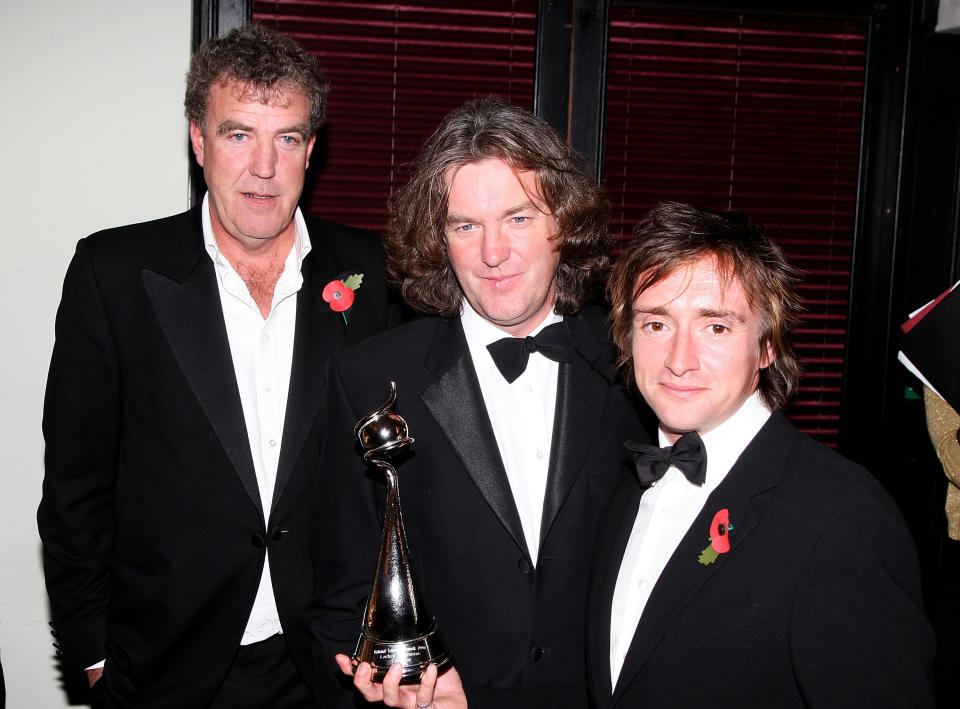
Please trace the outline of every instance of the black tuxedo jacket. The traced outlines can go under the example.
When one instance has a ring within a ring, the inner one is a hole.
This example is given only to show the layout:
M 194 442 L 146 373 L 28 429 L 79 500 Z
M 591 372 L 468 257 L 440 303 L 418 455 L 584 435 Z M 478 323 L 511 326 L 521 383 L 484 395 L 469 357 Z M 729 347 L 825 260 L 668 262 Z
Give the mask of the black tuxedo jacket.
M 353 652 L 360 629 L 360 619 L 377 563 L 385 485 L 376 468 L 367 472 L 353 444 L 353 424 L 387 400 L 389 380 L 397 382 L 397 410 L 407 421 L 413 442 L 407 457 L 396 460 L 403 517 L 410 549 L 424 592 L 453 650 L 472 708 L 553 706 L 557 698 L 573 694 L 586 703 L 583 636 L 587 578 L 600 512 L 611 491 L 631 472 L 622 442 L 626 438 L 647 439 L 636 409 L 618 379 L 601 309 L 591 309 L 564 320 L 576 349 L 575 362 L 560 364 L 550 465 L 542 519 L 539 559 L 530 559 L 516 508 L 459 319 L 427 318 L 393 329 L 335 357 L 324 411 L 327 418 L 322 468 L 325 508 L 317 514 L 327 557 L 316 563 L 324 606 L 311 620 L 319 642 L 317 657 L 319 675 L 328 677 L 334 672 L 333 653 Z
M 120 707 L 205 707 L 224 678 L 242 636 L 268 551 L 277 606 L 291 654 L 307 678 L 311 646 L 300 617 L 314 585 L 307 544 L 307 502 L 316 489 L 319 447 L 317 423 L 324 363 L 333 352 L 383 328 L 398 311 L 390 305 L 383 278 L 381 245 L 372 234 L 308 218 L 312 249 L 303 262 L 290 387 L 272 508 L 262 510 L 213 267 L 203 247 L 200 207 L 178 216 L 102 232 L 80 241 L 65 279 L 46 394 L 43 427 L 46 444 L 46 473 L 38 519 L 53 619 L 66 670 L 78 670 L 106 657 L 105 685 Z M 354 273 L 365 274 L 347 323 L 322 298 L 321 291 L 330 280 Z
M 594 707 L 883 707 L 932 706 L 930 672 L 934 651 L 934 638 L 921 606 L 918 565 L 913 541 L 892 500 L 868 472 L 797 431 L 781 413 L 774 413 L 711 496 L 661 574 L 637 627 L 616 687 L 611 689 L 609 650 L 611 602 L 620 564 L 635 518 L 642 490 L 632 481 L 616 492 L 604 520 L 596 555 L 597 565 L 590 595 L 588 646 L 591 702 Z M 712 516 L 725 507 L 733 527 L 730 550 L 710 565 L 699 564 L 698 555 L 708 546 Z

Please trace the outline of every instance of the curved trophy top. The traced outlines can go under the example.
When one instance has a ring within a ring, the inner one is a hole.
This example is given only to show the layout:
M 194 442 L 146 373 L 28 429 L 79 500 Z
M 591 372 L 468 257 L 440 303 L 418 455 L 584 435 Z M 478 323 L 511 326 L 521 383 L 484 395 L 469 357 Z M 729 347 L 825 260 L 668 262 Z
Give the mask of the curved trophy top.
M 390 394 L 386 402 L 373 412 L 359 421 L 355 426 L 354 433 L 365 452 L 363 457 L 365 461 L 384 459 L 412 443 L 415 439 L 408 437 L 408 428 L 405 420 L 391 408 L 396 400 L 396 383 L 390 380 Z

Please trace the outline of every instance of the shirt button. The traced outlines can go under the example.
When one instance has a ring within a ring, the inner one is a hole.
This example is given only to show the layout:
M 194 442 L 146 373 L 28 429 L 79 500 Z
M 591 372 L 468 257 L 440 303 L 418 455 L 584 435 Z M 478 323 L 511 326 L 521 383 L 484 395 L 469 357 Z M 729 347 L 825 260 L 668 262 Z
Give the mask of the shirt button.
M 528 385 L 526 385 L 524 389 L 525 393 L 529 394 L 532 393 L 533 389 L 532 386 Z
M 277 443 L 275 439 L 271 439 L 269 440 L 269 444 L 271 447 L 275 447 L 277 444 Z
M 266 341 L 270 339 L 269 333 L 264 333 L 263 337 L 264 341 Z
M 541 459 L 543 459 L 544 455 L 542 451 L 539 450 L 536 452 L 536 456 L 538 460 Z

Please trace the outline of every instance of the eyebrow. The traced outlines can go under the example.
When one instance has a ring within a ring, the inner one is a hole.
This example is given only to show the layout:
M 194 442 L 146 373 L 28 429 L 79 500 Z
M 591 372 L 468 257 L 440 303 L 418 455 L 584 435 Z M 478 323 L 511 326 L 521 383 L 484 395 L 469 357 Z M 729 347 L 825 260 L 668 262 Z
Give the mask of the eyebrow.
M 742 313 L 731 310 L 700 309 L 698 312 L 698 317 L 709 318 L 715 318 L 735 321 L 739 323 L 743 323 L 747 321 Z M 634 308 L 634 315 L 651 315 L 668 316 L 670 314 L 666 306 L 661 305 L 657 306 L 643 307 L 642 305 Z
M 253 127 L 233 120 L 226 120 L 219 125 L 217 129 L 217 135 L 220 136 L 236 131 L 243 132 L 254 132 Z M 289 133 L 299 133 L 301 137 L 306 138 L 308 130 L 305 124 L 297 124 L 292 126 L 282 128 L 275 132 L 275 135 L 281 135 Z
M 219 124 L 216 135 L 221 136 L 235 131 L 250 132 L 252 131 L 252 127 L 246 125 L 236 121 L 228 120 Z
M 501 218 L 508 218 L 524 211 L 532 209 L 544 214 L 532 201 L 529 200 L 510 208 L 509 208 L 502 213 Z M 448 224 L 465 222 L 470 223 L 474 223 L 479 220 L 466 215 L 453 213 L 447 215 L 446 222 Z

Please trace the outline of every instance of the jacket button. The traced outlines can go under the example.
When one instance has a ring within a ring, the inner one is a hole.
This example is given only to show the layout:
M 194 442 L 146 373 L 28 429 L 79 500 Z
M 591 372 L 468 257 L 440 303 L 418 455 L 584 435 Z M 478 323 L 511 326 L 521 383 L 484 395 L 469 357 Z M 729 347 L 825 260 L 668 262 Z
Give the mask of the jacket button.
M 520 572 L 524 574 L 528 574 L 531 570 L 529 562 L 524 558 L 520 558 L 517 563 L 517 566 Z
M 539 662 L 544 655 L 548 652 L 548 649 L 537 646 L 533 646 L 530 651 L 530 657 L 533 662 Z
M 251 535 L 251 543 L 254 547 L 261 548 L 266 547 L 266 539 L 260 533 L 256 532 Z
M 278 527 L 275 527 L 268 532 L 269 539 L 273 542 L 277 542 L 280 541 L 284 533 L 284 531 Z

